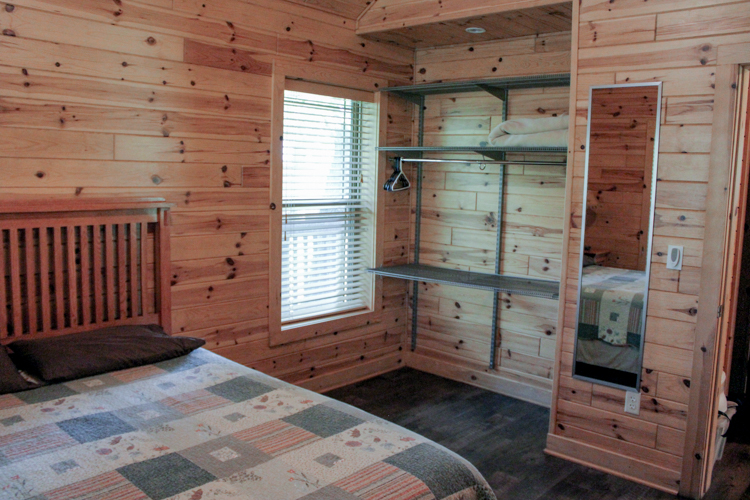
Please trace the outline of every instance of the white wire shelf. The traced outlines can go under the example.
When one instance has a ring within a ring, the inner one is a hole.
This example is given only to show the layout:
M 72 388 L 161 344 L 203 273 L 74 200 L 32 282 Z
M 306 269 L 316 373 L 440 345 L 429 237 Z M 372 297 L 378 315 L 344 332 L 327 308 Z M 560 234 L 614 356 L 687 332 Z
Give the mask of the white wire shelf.
M 371 273 L 382 276 L 435 283 L 522 295 L 553 299 L 557 299 L 559 295 L 559 282 L 555 281 L 490 274 L 440 268 L 418 264 L 401 265 L 367 269 Z

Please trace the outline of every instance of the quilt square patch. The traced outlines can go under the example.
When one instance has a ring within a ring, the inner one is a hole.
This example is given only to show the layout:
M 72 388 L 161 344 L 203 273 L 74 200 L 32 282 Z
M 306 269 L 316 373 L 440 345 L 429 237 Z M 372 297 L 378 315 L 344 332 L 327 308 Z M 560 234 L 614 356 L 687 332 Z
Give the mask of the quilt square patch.
M 112 376 L 118 380 L 125 383 L 150 377 L 165 373 L 166 371 L 153 365 L 145 365 L 143 366 L 137 367 L 111 373 Z
M 79 393 L 84 393 L 98 391 L 122 385 L 122 382 L 109 374 L 102 374 L 97 376 L 66 382 L 64 385 L 73 390 Z
M 244 442 L 232 436 L 226 436 L 183 450 L 178 454 L 219 478 L 228 477 L 238 472 L 252 468 L 271 460 L 271 456 Z
M 382 462 L 378 462 L 334 483 L 334 485 L 352 494 L 357 498 L 388 498 L 395 493 L 399 500 L 434 500 L 435 498 L 426 484 L 412 475 L 392 465 Z
M 177 411 L 184 415 L 191 415 L 208 410 L 225 406 L 231 403 L 228 399 L 226 399 L 206 390 L 201 389 L 196 391 L 189 392 L 166 398 L 160 401 L 160 403 Z
M 206 390 L 236 403 L 249 400 L 274 390 L 272 387 L 255 381 L 250 378 L 245 376 L 241 376 L 216 385 L 211 387 L 206 388 Z
M 174 409 L 159 403 L 147 403 L 149 404 L 139 405 L 112 412 L 119 418 L 131 425 L 140 429 L 147 429 L 159 426 L 174 420 L 184 418 L 183 414 Z
M 72 396 L 78 394 L 78 392 L 71 388 L 63 384 L 50 384 L 52 385 L 45 386 L 32 390 L 15 393 L 16 396 L 28 404 L 34 404 L 41 403 Z
M 57 451 L 77 445 L 79 443 L 55 424 L 48 424 L 12 434 L 0 435 L 0 457 L 4 457 L 9 461 L 23 460 L 37 456 Z
M 322 437 L 326 438 L 339 433 L 363 423 L 365 421 L 324 405 L 317 405 L 315 406 L 284 418 L 282 420 Z
M 24 405 L 24 401 L 21 400 L 12 394 L 6 394 L 4 395 L 0 395 L 0 410 L 2 410 Z
M 113 412 L 105 412 L 85 416 L 56 423 L 57 426 L 80 443 L 85 443 L 102 439 L 119 434 L 124 434 L 135 431 L 136 429 L 119 418 Z
M 328 485 L 314 492 L 300 498 L 299 500 L 361 500 L 363 497 L 354 496 L 346 491 L 332 485 Z
M 214 476 L 180 455 L 173 453 L 116 469 L 119 473 L 153 500 L 161 500 L 215 480 Z
M 252 445 L 262 451 L 274 457 L 291 451 L 310 444 L 321 439 L 320 437 L 310 432 L 290 424 L 281 420 L 275 420 L 241 431 L 237 432 L 233 435 L 239 439 Z
M 139 500 L 148 500 L 145 494 L 128 481 L 121 475 L 115 471 L 113 471 L 46 492 L 42 498 L 49 500 L 92 499 L 116 499 Z
M 154 365 L 168 372 L 175 372 L 184 371 L 204 365 L 210 361 L 210 356 L 206 356 L 207 351 L 203 351 L 199 349 L 187 355 L 157 363 Z
M 414 476 L 426 484 L 437 498 L 444 498 L 477 484 L 473 474 L 461 461 L 444 451 L 426 443 L 422 443 L 383 460 L 383 462 L 394 466 Z M 450 477 L 450 481 L 445 480 Z

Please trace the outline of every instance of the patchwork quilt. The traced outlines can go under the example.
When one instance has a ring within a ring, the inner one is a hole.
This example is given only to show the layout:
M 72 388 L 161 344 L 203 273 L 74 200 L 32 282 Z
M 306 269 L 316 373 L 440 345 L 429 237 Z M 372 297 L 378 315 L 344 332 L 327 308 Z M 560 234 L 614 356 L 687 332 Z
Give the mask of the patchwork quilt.
M 496 498 L 487 484 L 472 465 L 446 449 L 418 435 L 355 408 L 251 370 L 200 348 L 187 356 L 160 363 L 44 387 L 30 391 L 0 396 L 0 498 L 23 500 L 144 500 L 148 499 L 199 500 L 245 499 L 250 500 L 442 500 L 491 500 Z
M 646 285 L 646 272 L 598 266 L 583 267 L 581 300 L 579 312 L 579 339 L 598 339 L 611 345 L 640 347 L 642 318 Z

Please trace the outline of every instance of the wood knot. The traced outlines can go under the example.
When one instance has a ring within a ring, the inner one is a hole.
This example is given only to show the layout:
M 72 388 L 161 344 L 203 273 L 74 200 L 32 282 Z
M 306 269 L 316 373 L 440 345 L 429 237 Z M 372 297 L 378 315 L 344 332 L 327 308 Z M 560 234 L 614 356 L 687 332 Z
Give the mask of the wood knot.
M 45 173 L 43 171 L 39 171 L 34 175 L 38 178 L 41 179 L 45 177 Z
M 16 35 L 15 31 L 14 31 L 10 29 L 3 29 L 2 34 L 5 36 L 15 37 Z
M 426 68 L 420 68 L 419 71 L 419 73 L 423 75 L 426 74 Z
M 15 6 L 11 4 L 6 4 L 5 8 L 6 12 L 10 13 L 14 11 L 15 10 Z
M 163 181 L 163 180 L 160 176 L 156 175 L 153 175 L 151 178 L 152 182 L 156 185 L 160 185 Z
M 156 44 L 156 39 L 153 37 L 148 37 L 146 40 L 147 44 L 152 46 Z
M 688 314 L 691 316 L 693 316 L 697 315 L 698 309 L 694 307 L 693 307 L 688 310 Z

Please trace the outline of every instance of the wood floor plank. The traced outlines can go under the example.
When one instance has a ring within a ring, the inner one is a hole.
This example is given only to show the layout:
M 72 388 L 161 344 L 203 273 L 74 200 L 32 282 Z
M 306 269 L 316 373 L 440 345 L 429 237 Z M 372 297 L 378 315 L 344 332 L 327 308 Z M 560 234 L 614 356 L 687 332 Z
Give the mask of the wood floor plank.
M 566 500 L 570 499 L 603 500 L 617 499 L 672 500 L 674 496 L 595 470 L 544 454 L 549 414 L 549 409 L 412 369 L 406 368 L 331 391 L 327 395 L 353 405 L 418 433 L 454 451 L 476 466 L 488 481 L 500 500 Z M 750 500 L 750 459 L 750 444 L 728 443 L 723 461 L 716 463 L 713 485 L 703 500 Z

